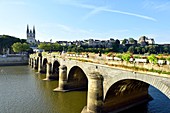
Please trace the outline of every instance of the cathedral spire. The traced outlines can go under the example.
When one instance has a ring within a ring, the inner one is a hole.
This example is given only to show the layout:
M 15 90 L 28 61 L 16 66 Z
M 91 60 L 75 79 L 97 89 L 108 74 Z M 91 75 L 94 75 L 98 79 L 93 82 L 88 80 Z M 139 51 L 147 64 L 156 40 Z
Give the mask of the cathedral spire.
M 35 34 L 35 26 L 33 26 L 33 34 Z
M 27 33 L 29 33 L 29 25 L 27 23 Z

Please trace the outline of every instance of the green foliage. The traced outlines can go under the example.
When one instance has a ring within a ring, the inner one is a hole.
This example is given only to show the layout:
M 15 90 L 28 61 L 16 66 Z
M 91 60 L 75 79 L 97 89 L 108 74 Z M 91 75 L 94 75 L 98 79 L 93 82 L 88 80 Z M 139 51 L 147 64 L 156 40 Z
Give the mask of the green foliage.
M 142 51 L 142 47 L 138 46 L 140 47 L 135 47 L 136 52 L 140 54 Z
M 130 46 L 128 49 L 128 52 L 133 53 L 135 52 L 135 50 L 134 46 Z
M 127 44 L 125 43 L 129 40 L 125 39 L 122 41 L 122 44 Z
M 22 44 L 19 42 L 15 43 L 12 45 L 12 47 L 14 52 L 21 52 L 22 50 Z
M 131 54 L 129 53 L 125 53 L 122 55 L 122 59 L 127 62 L 129 62 L 130 58 L 131 58 Z
M 170 57 L 167 57 L 166 60 L 169 61 L 170 61 Z
M 116 58 L 117 57 L 122 59 L 122 54 L 116 54 Z
M 152 55 L 148 56 L 148 59 L 151 63 L 156 64 L 157 63 L 157 59 L 155 55 L 154 54 L 150 54 Z
M 141 50 L 142 53 L 146 53 L 146 50 L 143 46 Z
M 30 47 L 27 43 L 23 43 L 23 44 L 19 42 L 17 42 L 13 44 L 12 47 L 13 51 L 18 53 L 21 52 L 28 51 Z
M 45 51 L 49 51 L 50 49 L 50 44 L 46 44 L 44 41 L 42 44 L 41 42 L 38 46 L 39 49 L 44 49 Z
M 135 55 L 134 58 L 136 58 L 140 59 L 142 57 L 138 55 Z
M 136 44 L 136 40 L 132 39 L 134 38 L 129 38 L 129 43 L 132 44 Z
M 44 43 L 40 43 L 38 46 L 39 49 L 42 49 L 46 51 L 51 51 L 49 50 L 54 51 L 62 51 L 64 48 L 64 46 L 59 45 L 61 44 L 55 43 L 48 43 L 42 42 Z
M 147 49 L 148 51 L 148 53 L 153 54 L 157 54 L 159 50 L 159 46 L 157 45 L 149 45 Z

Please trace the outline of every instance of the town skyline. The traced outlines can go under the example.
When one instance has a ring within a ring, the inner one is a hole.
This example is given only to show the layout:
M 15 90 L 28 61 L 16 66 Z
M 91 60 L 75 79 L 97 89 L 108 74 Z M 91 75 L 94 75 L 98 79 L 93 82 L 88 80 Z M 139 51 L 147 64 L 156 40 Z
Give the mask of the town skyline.
M 89 0 L 84 1 L 72 0 L 55 0 L 43 1 L 14 0 L 16 1 L 8 0 L 0 0 L 0 12 L 3 16 L 3 18 L 0 18 L 0 34 L 11 35 L 19 38 L 26 39 L 26 30 L 27 24 L 31 27 L 35 26 L 36 33 L 36 40 L 45 41 L 49 42 L 51 38 L 53 42 L 58 41 L 70 41 L 91 39 L 106 40 L 112 38 L 121 40 L 131 38 L 138 39 L 142 36 L 146 36 L 149 38 L 154 38 L 156 43 L 170 43 L 169 37 L 170 35 L 169 31 L 170 31 L 169 23 L 170 3 L 168 0 L 152 0 L 130 1 L 114 1 L 104 0 L 106 1 L 98 0 L 91 1 Z

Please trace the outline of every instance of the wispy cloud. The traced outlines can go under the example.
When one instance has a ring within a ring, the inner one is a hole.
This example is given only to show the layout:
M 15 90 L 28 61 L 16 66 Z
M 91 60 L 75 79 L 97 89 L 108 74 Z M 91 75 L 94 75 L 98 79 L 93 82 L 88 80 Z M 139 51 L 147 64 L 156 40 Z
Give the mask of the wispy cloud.
M 157 11 L 163 11 L 170 10 L 170 1 L 165 1 L 167 2 L 163 1 L 159 1 L 149 0 L 145 0 L 144 3 L 144 8 L 150 8 Z
M 83 20 L 85 20 L 89 18 L 89 17 L 94 15 L 98 13 L 103 11 L 104 12 L 118 13 L 120 14 L 132 16 L 148 20 L 153 21 L 157 21 L 155 18 L 144 15 L 139 14 L 135 13 L 128 12 L 119 10 L 116 10 L 110 9 L 105 6 L 101 7 L 87 4 L 83 4 L 79 2 L 80 3 L 73 1 L 75 2 L 69 2 L 70 0 L 65 0 L 61 2 L 61 1 L 62 0 L 58 0 L 56 1 L 60 1 L 60 3 L 67 5 L 69 5 L 82 8 L 91 9 L 92 11 L 88 13 L 88 14 L 84 16 Z M 65 1 L 69 1 L 67 2 Z
M 156 19 L 148 16 L 138 14 L 134 13 L 128 12 L 117 10 L 109 9 L 105 7 L 100 7 L 89 5 L 77 4 L 75 5 L 83 8 L 93 9 L 93 11 L 88 14 L 91 15 L 98 13 L 99 11 L 103 11 L 108 12 L 117 13 L 127 15 L 134 16 L 140 18 L 149 20 L 154 21 L 158 21 Z
M 105 9 L 104 11 L 110 12 L 123 14 L 137 17 L 144 19 L 154 21 L 158 21 L 156 19 L 148 16 L 138 14 L 134 13 L 127 12 L 116 10 Z
M 89 13 L 83 17 L 83 20 L 86 20 L 90 17 L 97 14 L 98 13 L 102 11 L 104 11 L 102 10 L 106 7 L 98 7 L 96 8 L 95 8 Z

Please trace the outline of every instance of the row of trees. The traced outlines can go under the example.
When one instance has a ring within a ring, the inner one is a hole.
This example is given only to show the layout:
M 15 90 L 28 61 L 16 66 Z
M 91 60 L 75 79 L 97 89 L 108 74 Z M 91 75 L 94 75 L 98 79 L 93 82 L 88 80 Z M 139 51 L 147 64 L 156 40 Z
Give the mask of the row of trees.
M 166 45 L 148 45 L 143 47 L 141 46 L 130 46 L 128 49 L 129 52 L 131 53 L 138 54 L 142 54 L 146 53 L 153 54 L 166 53 L 170 53 L 170 46 Z
M 111 48 L 99 47 L 89 47 L 86 45 L 82 45 L 76 46 L 78 45 L 73 44 L 69 46 L 63 46 L 57 43 L 51 43 L 53 44 L 47 43 L 40 43 L 40 45 L 38 45 L 38 48 L 43 49 L 46 51 L 61 51 L 65 50 L 63 51 L 74 52 L 93 52 L 98 53 L 99 51 L 103 53 L 116 52 L 122 53 L 125 52 L 129 52 L 135 54 L 144 54 L 146 53 L 151 54 L 166 53 L 170 53 L 170 46 L 168 45 L 150 45 L 142 46 L 138 44 L 124 44 L 124 45 L 117 43 L 113 43 Z

